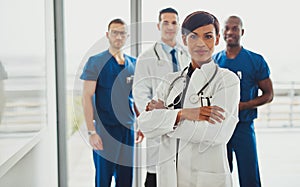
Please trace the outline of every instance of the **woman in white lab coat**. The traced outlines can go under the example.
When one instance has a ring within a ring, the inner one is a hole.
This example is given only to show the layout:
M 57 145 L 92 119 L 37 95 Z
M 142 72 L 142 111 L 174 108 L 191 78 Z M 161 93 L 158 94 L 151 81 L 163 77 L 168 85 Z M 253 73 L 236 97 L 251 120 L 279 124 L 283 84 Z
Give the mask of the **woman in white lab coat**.
M 227 160 L 226 144 L 231 136 L 238 120 L 239 86 L 239 80 L 237 76 L 228 70 L 220 68 L 215 64 L 211 57 L 214 50 L 214 46 L 218 44 L 219 40 L 219 23 L 215 16 L 209 13 L 202 11 L 198 11 L 187 16 L 182 25 L 182 36 L 184 44 L 187 45 L 192 61 L 189 66 L 180 72 L 168 74 L 158 87 L 154 98 L 148 105 L 146 111 L 142 112 L 137 121 L 146 137 L 161 137 L 161 144 L 159 150 L 159 162 L 157 167 L 158 187 L 228 187 L 232 186 L 232 179 Z

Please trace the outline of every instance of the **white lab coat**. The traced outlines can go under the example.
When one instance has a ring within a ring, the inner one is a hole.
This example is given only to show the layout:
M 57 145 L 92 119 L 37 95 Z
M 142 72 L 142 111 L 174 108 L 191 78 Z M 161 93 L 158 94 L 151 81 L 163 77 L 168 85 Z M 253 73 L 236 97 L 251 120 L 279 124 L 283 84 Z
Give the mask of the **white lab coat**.
M 157 41 L 156 49 L 157 53 L 160 58 L 159 61 L 154 51 L 155 44 L 145 51 L 138 57 L 135 70 L 133 85 L 133 94 L 134 100 L 138 110 L 141 112 L 145 110 L 147 104 L 153 97 L 159 84 L 164 76 L 169 73 L 173 72 L 173 68 L 172 63 L 171 54 L 167 54 L 163 48 L 161 43 Z M 147 148 L 146 155 L 147 153 L 146 163 L 148 172 L 152 173 L 156 173 L 156 166 L 158 159 L 158 153 L 160 137 L 155 138 L 146 138 L 146 144 Z M 177 59 L 179 66 L 179 70 L 186 66 L 190 63 L 190 59 L 188 54 L 181 45 L 177 44 L 176 46 L 177 52 Z
M 161 137 L 161 142 L 159 152 L 159 163 L 157 167 L 158 187 L 232 187 L 232 177 L 229 168 L 227 158 L 226 144 L 232 135 L 238 121 L 238 105 L 240 98 L 239 78 L 233 73 L 226 69 L 218 67 L 218 71 L 215 77 L 209 85 L 204 91 L 204 96 L 211 96 L 211 105 L 216 105 L 222 107 L 225 111 L 225 119 L 222 123 L 210 124 L 206 121 L 196 121 L 184 120 L 180 122 L 177 128 L 173 129 L 179 109 L 159 109 L 148 112 L 141 113 L 137 120 L 141 130 L 147 138 L 157 137 Z M 198 92 L 201 88 L 210 78 L 213 74 L 216 66 L 213 61 L 204 65 L 199 69 L 195 70 L 190 80 L 184 101 L 184 108 L 194 108 L 200 106 L 200 102 L 194 104 L 189 101 L 190 96 Z M 159 85 L 155 99 L 159 99 L 168 104 L 174 100 L 183 87 L 183 79 L 177 80 L 168 97 L 167 94 L 170 84 L 181 72 L 168 74 L 163 82 Z M 176 160 L 176 145 L 177 139 L 180 139 L 177 163 Z

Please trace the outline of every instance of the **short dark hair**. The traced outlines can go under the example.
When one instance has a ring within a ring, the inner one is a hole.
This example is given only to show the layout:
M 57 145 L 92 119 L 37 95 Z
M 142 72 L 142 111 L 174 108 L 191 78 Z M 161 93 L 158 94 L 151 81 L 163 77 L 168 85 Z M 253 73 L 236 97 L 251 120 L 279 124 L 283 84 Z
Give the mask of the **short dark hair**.
M 213 24 L 215 28 L 216 34 L 217 35 L 219 34 L 220 28 L 219 22 L 217 18 L 213 15 L 210 13 L 203 11 L 197 11 L 188 15 L 185 19 L 182 24 L 182 35 L 186 35 L 198 28 L 206 25 Z
M 242 20 L 239 16 L 233 15 L 231 16 L 230 16 L 226 19 L 225 23 L 227 23 L 229 19 L 238 19 L 239 20 L 239 24 L 241 27 L 242 28 L 243 28 L 243 24 Z
M 178 12 L 174 9 L 170 7 L 163 9 L 159 11 L 159 15 L 158 19 L 160 23 L 161 19 L 161 15 L 165 13 L 173 13 L 177 15 L 178 17 Z
M 119 24 L 126 25 L 125 21 L 121 20 L 123 19 L 117 18 L 112 20 L 111 20 L 108 25 L 108 31 L 109 31 L 111 24 L 116 23 L 114 24 Z

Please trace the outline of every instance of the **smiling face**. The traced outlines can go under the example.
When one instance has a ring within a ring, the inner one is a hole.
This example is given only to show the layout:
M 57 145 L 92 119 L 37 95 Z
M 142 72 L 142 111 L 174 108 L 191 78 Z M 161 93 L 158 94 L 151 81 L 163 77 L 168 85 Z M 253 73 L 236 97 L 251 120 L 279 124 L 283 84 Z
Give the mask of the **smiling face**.
M 176 36 L 178 32 L 179 28 L 178 17 L 175 13 L 163 13 L 160 18 L 161 18 L 160 22 L 157 25 L 157 26 L 161 33 L 161 37 L 162 41 L 168 44 L 170 42 L 172 42 L 176 40 Z
M 212 53 L 213 55 L 215 45 L 218 45 L 220 34 L 216 35 L 216 33 L 215 28 L 213 24 L 203 26 L 199 27 L 188 34 L 187 35 L 183 35 L 183 41 L 186 46 L 187 46 L 192 59 L 192 63 L 194 68 L 200 68 L 202 65 L 211 61 Z
M 235 47 L 240 46 L 240 42 L 241 38 L 242 37 L 244 33 L 244 28 L 243 30 L 242 25 L 240 19 L 232 17 L 225 22 L 225 25 L 223 31 L 223 37 L 225 41 L 226 42 L 228 47 Z

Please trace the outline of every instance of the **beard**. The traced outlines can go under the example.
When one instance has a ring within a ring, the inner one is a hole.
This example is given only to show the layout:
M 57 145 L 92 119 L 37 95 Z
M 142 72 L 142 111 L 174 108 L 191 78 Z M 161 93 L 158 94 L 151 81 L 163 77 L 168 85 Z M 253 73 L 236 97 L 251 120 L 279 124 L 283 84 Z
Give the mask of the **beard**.
M 236 38 L 232 39 L 231 38 L 228 42 L 226 38 L 225 41 L 228 47 L 238 47 L 240 44 L 240 40 Z
M 231 48 L 236 47 L 240 46 L 241 45 L 237 42 L 234 43 L 227 43 L 228 48 L 229 47 L 233 47 Z

